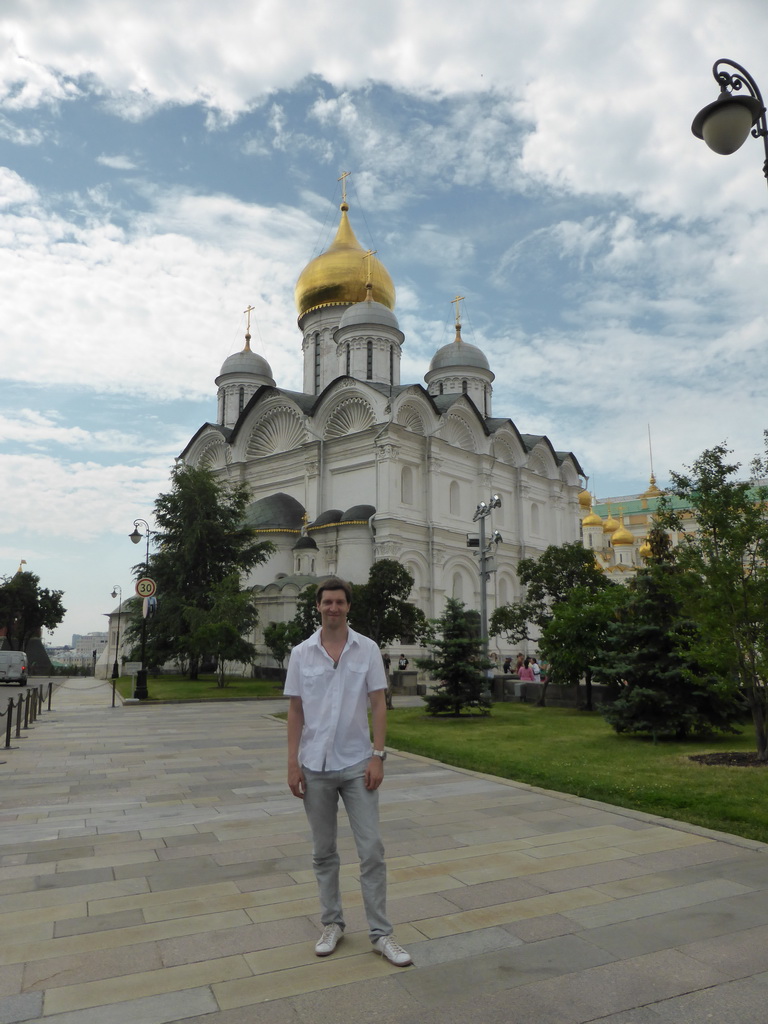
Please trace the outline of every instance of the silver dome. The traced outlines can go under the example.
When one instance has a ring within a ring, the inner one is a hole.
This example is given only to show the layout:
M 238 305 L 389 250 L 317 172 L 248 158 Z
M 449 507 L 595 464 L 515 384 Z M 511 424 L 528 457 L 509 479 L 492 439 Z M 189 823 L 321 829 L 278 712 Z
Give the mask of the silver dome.
M 255 376 L 268 379 L 274 385 L 274 380 L 269 363 L 261 356 L 247 348 L 239 352 L 229 356 L 222 365 L 219 376 L 231 374 Z
M 391 310 L 381 303 L 371 300 L 366 300 L 349 306 L 343 313 L 339 323 L 340 330 L 346 327 L 377 325 L 400 331 L 399 324 L 395 315 Z
M 454 341 L 438 349 L 429 366 L 430 371 L 454 367 L 472 367 L 490 371 L 490 367 L 487 358 L 479 348 L 463 341 Z

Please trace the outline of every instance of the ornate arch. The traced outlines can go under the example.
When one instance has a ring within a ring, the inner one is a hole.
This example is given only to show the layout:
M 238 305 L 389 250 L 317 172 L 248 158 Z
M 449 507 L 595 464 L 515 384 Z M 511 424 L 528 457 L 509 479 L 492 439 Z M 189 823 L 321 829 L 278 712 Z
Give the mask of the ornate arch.
M 525 454 L 519 443 L 512 434 L 501 434 L 497 433 L 492 440 L 492 454 L 498 461 L 511 466 L 518 467 L 524 463 L 525 459 Z
M 442 438 L 448 443 L 465 451 L 477 452 L 477 445 L 475 436 L 463 418 L 455 415 L 449 415 L 443 426 L 441 433 Z
M 335 405 L 327 421 L 324 433 L 326 439 L 341 437 L 361 432 L 371 427 L 376 422 L 372 407 L 361 395 L 347 397 Z
M 199 451 L 194 461 L 196 468 L 203 468 L 211 470 L 223 469 L 227 465 L 228 445 L 220 438 L 213 438 L 206 443 Z
M 292 407 L 285 405 L 277 405 L 265 410 L 249 436 L 246 448 L 246 456 L 250 458 L 259 458 L 295 449 L 308 441 L 307 431 L 299 415 Z
M 421 415 L 414 405 L 409 403 L 405 405 L 399 410 L 396 421 L 399 425 L 412 432 L 423 436 L 426 432 L 424 421 Z

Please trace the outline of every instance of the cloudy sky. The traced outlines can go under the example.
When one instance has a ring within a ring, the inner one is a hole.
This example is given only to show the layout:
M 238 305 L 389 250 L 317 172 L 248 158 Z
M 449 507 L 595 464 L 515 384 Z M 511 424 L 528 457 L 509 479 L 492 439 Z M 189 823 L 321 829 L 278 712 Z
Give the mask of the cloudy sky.
M 764 0 L 555 0 L 545 4 L 408 0 L 346 4 L 315 0 L 4 0 L 0 14 L 0 483 L 0 576 L 13 573 L 22 558 L 47 586 L 64 590 L 68 614 L 54 639 L 102 628 L 114 583 L 128 595 L 138 550 L 127 541 L 136 517 L 148 518 L 175 457 L 198 427 L 216 415 L 214 379 L 224 358 L 242 347 L 246 306 L 254 305 L 253 347 L 269 360 L 279 386 L 301 389 L 301 356 L 292 291 L 299 272 L 332 239 L 338 217 L 339 173 L 347 170 L 351 220 L 360 241 L 376 249 L 398 288 L 397 314 L 406 336 L 401 379 L 421 382 L 434 349 L 452 338 L 453 295 L 464 295 L 464 339 L 483 347 L 496 374 L 494 412 L 576 454 L 598 497 L 635 492 L 648 485 L 648 424 L 659 484 L 708 446 L 726 440 L 745 464 L 762 449 L 767 366 L 766 291 L 768 203 L 761 142 L 751 139 L 732 157 L 717 157 L 689 133 L 692 116 L 718 94 L 710 69 L 719 56 L 743 63 L 768 91 L 768 15 Z

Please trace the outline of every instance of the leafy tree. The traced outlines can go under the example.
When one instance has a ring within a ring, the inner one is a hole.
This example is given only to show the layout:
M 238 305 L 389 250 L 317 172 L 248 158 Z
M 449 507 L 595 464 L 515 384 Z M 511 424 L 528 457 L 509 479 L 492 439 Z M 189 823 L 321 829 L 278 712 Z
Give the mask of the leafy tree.
M 349 621 L 352 628 L 368 636 L 376 642 L 379 647 L 384 647 L 397 639 L 405 643 L 420 642 L 431 634 L 425 614 L 407 599 L 415 581 L 410 572 L 396 560 L 382 559 L 373 564 L 369 572 L 368 581 L 362 585 L 354 585 Z
M 598 566 L 592 553 L 577 541 L 558 546 L 550 545 L 539 558 L 521 558 L 517 568 L 518 578 L 526 590 L 524 600 L 500 607 L 493 612 L 489 626 L 489 635 L 503 635 L 508 642 L 514 644 L 526 640 L 537 640 L 552 618 L 556 607 L 567 600 L 575 588 L 584 588 L 592 594 L 612 586 Z M 547 682 L 545 684 L 538 704 L 544 706 Z
M 241 590 L 239 576 L 232 574 L 213 586 L 211 592 L 211 606 L 206 609 L 188 606 L 184 615 L 189 625 L 187 647 L 191 656 L 200 659 L 211 655 L 215 658 L 217 686 L 223 689 L 226 685 L 225 665 L 227 661 L 251 662 L 255 654 L 255 646 L 244 637 L 255 628 L 258 616 L 250 590 Z
M 723 443 L 703 452 L 685 474 L 672 473 L 673 491 L 690 506 L 696 523 L 695 531 L 686 533 L 676 551 L 681 573 L 679 594 L 687 614 L 697 623 L 698 631 L 690 649 L 698 661 L 714 669 L 722 680 L 727 680 L 745 697 L 752 715 L 758 759 L 768 761 L 768 635 L 765 612 L 768 605 L 768 487 L 734 479 L 741 465 L 729 461 L 730 451 Z M 685 525 L 680 513 L 666 507 L 660 519 L 664 527 L 681 530 Z M 757 477 L 768 474 L 768 458 L 756 459 L 752 469 Z
M 0 587 L 0 628 L 5 629 L 5 635 L 11 649 L 25 651 L 30 640 L 38 635 L 42 629 L 52 630 L 61 622 L 66 612 L 61 600 L 64 591 L 40 587 L 40 577 L 32 572 L 18 572 L 12 576 L 4 577 Z
M 320 627 L 320 617 L 316 603 L 316 596 L 317 586 L 309 583 L 300 593 L 297 598 L 296 612 L 290 624 L 294 629 L 298 643 L 308 638 Z
M 592 711 L 592 666 L 604 648 L 610 628 L 626 599 L 627 593 L 624 587 L 612 586 L 598 591 L 581 585 L 574 589 L 567 598 L 553 607 L 551 619 L 544 626 L 540 640 L 541 651 L 549 664 L 549 679 L 555 683 L 567 685 L 579 685 L 583 675 L 585 682 L 585 709 Z
M 250 496 L 247 487 L 241 484 L 233 486 L 221 484 L 209 469 L 178 466 L 172 470 L 171 490 L 155 500 L 155 519 L 158 527 L 151 537 L 158 550 L 150 555 L 149 566 L 141 563 L 133 569 L 139 576 L 147 570 L 157 584 L 158 612 L 147 624 L 147 659 L 150 664 L 160 664 L 171 658 L 187 662 L 189 677 L 196 680 L 202 654 L 214 654 L 214 650 L 203 651 L 200 641 L 201 617 L 195 613 L 210 613 L 222 595 L 216 588 L 231 576 L 240 581 L 255 566 L 266 561 L 273 548 L 269 542 L 255 542 L 252 531 L 243 523 Z M 134 620 L 128 637 L 136 643 L 140 634 L 141 623 Z
M 647 567 L 641 570 L 627 588 L 626 599 L 605 634 L 602 652 L 596 658 L 596 675 L 613 686 L 615 700 L 601 707 L 601 713 L 618 733 L 649 733 L 655 738 L 666 736 L 678 739 L 715 730 L 733 731 L 733 723 L 739 716 L 739 708 L 720 681 L 702 668 L 691 651 L 699 637 L 695 624 L 686 618 L 678 596 L 680 574 L 667 532 L 655 525 L 649 536 L 651 556 Z
M 431 635 L 431 628 L 424 613 L 407 599 L 415 582 L 412 574 L 396 560 L 382 559 L 372 565 L 366 585 L 354 585 L 349 620 L 352 628 L 370 637 L 382 649 L 396 639 L 409 644 L 415 642 L 424 643 Z M 393 707 L 391 682 L 388 678 L 386 701 L 388 709 Z
M 264 641 L 274 658 L 282 669 L 286 658 L 292 648 L 303 639 L 294 621 L 284 622 L 276 622 L 272 621 L 264 630 Z
M 444 613 L 434 624 L 437 636 L 431 641 L 432 653 L 430 657 L 416 660 L 417 665 L 430 673 L 433 679 L 438 680 L 435 692 L 424 697 L 429 713 L 433 715 L 444 713 L 460 716 L 463 710 L 476 710 L 483 714 L 489 713 L 491 702 L 486 672 L 492 665 L 485 655 L 483 642 L 477 633 L 476 622 L 465 610 L 463 603 L 455 599 L 448 599 Z

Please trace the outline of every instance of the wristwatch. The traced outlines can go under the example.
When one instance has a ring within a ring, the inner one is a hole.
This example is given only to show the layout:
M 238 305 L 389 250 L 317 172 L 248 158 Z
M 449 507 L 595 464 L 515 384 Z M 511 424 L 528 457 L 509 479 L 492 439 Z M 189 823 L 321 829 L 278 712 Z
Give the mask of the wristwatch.
M 386 750 L 376 750 L 374 749 L 371 756 L 375 756 L 381 758 L 382 761 L 386 760 L 387 754 Z

